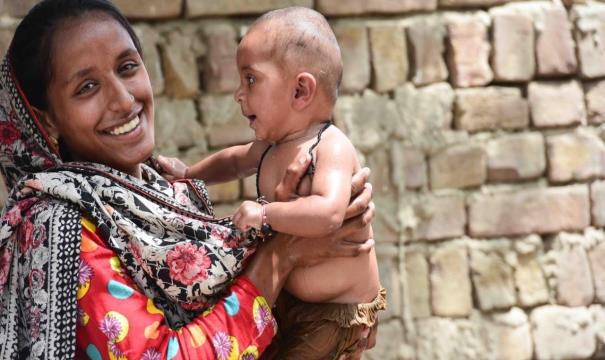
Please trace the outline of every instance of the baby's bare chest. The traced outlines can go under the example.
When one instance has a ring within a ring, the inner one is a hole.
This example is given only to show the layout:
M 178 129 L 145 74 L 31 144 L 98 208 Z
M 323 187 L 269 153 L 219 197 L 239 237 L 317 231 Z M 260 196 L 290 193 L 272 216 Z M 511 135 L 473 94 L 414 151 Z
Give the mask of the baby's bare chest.
M 304 157 L 308 152 L 314 141 L 306 141 L 301 143 L 285 144 L 276 145 L 269 149 L 264 158 L 259 169 L 258 178 L 260 194 L 270 201 L 274 200 L 273 194 L 276 188 L 279 184 L 286 174 L 288 167 L 294 162 Z M 311 176 L 305 176 L 299 185 L 298 194 L 302 196 L 306 196 L 310 194 L 311 186 Z M 317 156 L 316 151 L 313 151 L 314 161 Z

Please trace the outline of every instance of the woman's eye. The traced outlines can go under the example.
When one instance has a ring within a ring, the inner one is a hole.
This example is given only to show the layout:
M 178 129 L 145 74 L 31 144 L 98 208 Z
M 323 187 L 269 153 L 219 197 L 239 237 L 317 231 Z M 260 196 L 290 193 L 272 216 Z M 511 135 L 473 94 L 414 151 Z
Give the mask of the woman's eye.
M 76 94 L 79 95 L 84 94 L 93 90 L 96 84 L 93 82 L 86 82 L 77 90 Z
M 121 66 L 119 70 L 120 73 L 129 72 L 134 70 L 139 67 L 139 64 L 134 62 L 128 62 Z

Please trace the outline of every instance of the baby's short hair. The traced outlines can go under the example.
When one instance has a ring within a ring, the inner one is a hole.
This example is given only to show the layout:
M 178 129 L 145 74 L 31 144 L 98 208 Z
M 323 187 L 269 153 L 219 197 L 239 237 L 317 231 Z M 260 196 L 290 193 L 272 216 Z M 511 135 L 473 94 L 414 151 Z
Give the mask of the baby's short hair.
M 275 59 L 290 71 L 305 71 L 315 75 L 319 85 L 334 103 L 338 96 L 338 90 L 342 77 L 343 67 L 339 45 L 332 29 L 324 16 L 313 9 L 302 7 L 289 7 L 268 12 L 255 21 L 250 27 L 251 31 L 259 28 L 267 33 L 268 37 L 269 51 L 271 58 Z

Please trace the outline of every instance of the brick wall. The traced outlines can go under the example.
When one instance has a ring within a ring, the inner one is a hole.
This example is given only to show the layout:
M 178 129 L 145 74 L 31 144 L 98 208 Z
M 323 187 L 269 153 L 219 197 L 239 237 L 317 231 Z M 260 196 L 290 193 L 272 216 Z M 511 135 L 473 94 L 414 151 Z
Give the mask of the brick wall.
M 235 65 L 236 44 L 247 26 L 261 12 L 289 5 L 312 6 L 329 17 L 342 47 L 345 70 L 341 95 L 335 111 L 335 122 L 346 130 L 367 165 L 371 167 L 378 214 L 374 223 L 383 285 L 389 289 L 389 310 L 382 316 L 377 347 L 366 355 L 366 359 L 494 359 L 605 358 L 605 124 L 605 3 L 580 1 L 434 0 L 120 0 L 116 2 L 132 20 L 141 39 L 156 98 L 157 153 L 180 156 L 190 162 L 223 147 L 252 139 L 252 134 L 231 95 L 238 81 Z M 254 197 L 254 179 L 212 187 L 211 192 L 220 212 L 229 213 L 241 199 Z M 0 49 L 6 49 L 16 22 L 35 1 L 5 0 L 0 21 Z

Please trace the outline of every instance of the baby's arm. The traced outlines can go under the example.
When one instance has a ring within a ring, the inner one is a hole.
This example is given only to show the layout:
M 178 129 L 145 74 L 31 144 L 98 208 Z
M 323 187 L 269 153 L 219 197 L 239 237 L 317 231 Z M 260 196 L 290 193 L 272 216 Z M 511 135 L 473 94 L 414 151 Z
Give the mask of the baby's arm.
M 256 173 L 259 162 L 263 152 L 270 144 L 260 141 L 255 141 L 244 145 L 233 146 L 219 151 L 203 159 L 190 167 L 186 167 L 180 160 L 173 158 L 169 158 L 159 157 L 158 160 L 167 174 L 177 178 L 193 178 L 203 180 L 209 185 L 225 182 L 249 176 Z
M 312 183 L 311 195 L 299 198 L 290 202 L 274 202 L 264 205 L 267 222 L 276 231 L 303 237 L 314 237 L 326 235 L 341 226 L 350 197 L 351 180 L 357 164 L 355 149 L 346 137 L 339 130 L 331 132 L 319 145 L 317 149 L 317 161 Z M 247 230 L 251 227 L 259 228 L 262 223 L 261 205 L 250 201 L 245 201 L 234 216 L 234 221 L 240 230 Z

